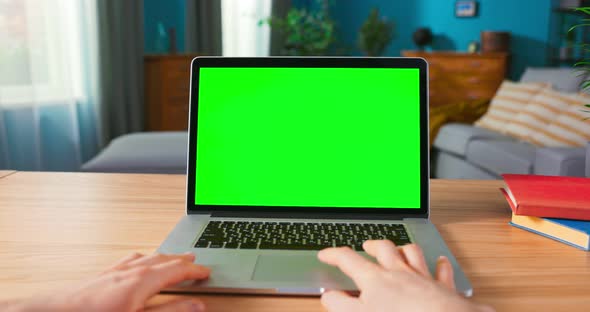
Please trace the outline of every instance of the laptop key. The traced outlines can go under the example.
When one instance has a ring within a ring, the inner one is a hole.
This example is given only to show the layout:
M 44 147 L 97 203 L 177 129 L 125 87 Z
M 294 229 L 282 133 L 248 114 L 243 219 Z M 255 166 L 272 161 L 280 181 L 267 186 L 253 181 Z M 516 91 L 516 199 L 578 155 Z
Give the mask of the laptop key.
M 205 239 L 199 239 L 195 245 L 194 247 L 199 248 L 207 248 L 209 244 L 209 241 Z
M 212 221 L 208 225 L 194 247 L 202 248 L 253 249 L 316 250 L 337 246 L 349 246 L 358 251 L 362 251 L 362 242 L 372 239 L 389 239 L 397 245 L 403 245 L 411 243 L 404 226 L 400 224 L 377 224 L 371 223 L 367 224 L 357 223 L 302 223 L 280 222 Z
M 226 245 L 225 243 L 224 248 L 230 249 L 234 249 L 238 248 L 238 242 L 234 241 L 232 242 L 226 242 Z
M 209 248 L 222 248 L 224 244 L 223 242 L 211 242 L 211 245 L 210 243 Z
M 247 242 L 245 243 L 241 243 L 239 247 L 241 249 L 256 249 L 258 244 L 257 242 Z

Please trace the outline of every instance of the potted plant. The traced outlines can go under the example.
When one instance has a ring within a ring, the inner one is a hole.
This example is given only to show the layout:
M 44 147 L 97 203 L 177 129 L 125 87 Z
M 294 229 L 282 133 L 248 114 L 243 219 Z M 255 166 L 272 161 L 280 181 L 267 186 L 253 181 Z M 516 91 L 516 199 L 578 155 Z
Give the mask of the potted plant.
M 579 73 L 587 76 L 582 82 L 581 89 L 585 91 L 590 91 L 590 60 L 584 59 L 574 64 L 574 67 L 582 73 Z M 590 141 L 586 147 L 586 176 L 590 178 Z M 568 34 L 573 33 L 576 28 L 581 27 L 586 27 L 590 26 L 590 19 L 583 19 L 581 24 L 575 25 L 568 30 Z M 583 43 L 579 44 L 583 57 L 588 52 L 590 52 L 590 43 L 581 42 Z M 581 7 L 574 10 L 580 12 L 590 15 L 590 7 Z M 590 104 L 585 104 L 582 110 L 583 112 L 590 113 Z M 583 119 L 586 120 L 590 120 L 590 116 Z
M 381 56 L 394 37 L 394 23 L 385 18 L 381 18 L 377 8 L 373 8 L 366 20 L 359 30 L 358 41 L 359 48 L 368 56 Z
M 329 10 L 329 0 L 316 0 L 318 9 L 314 10 L 306 8 L 298 8 L 294 7 L 289 10 L 285 18 L 281 18 L 272 16 L 269 18 L 260 22 L 261 24 L 268 23 L 270 27 L 278 30 L 283 37 L 281 55 L 292 56 L 302 56 L 327 55 L 331 46 L 335 41 L 335 21 L 330 17 Z
M 575 31 L 571 30 L 566 33 L 565 38 L 565 45 L 561 47 L 560 46 L 559 56 L 561 60 L 568 60 L 572 58 L 574 53 L 575 40 L 576 34 L 575 36 Z

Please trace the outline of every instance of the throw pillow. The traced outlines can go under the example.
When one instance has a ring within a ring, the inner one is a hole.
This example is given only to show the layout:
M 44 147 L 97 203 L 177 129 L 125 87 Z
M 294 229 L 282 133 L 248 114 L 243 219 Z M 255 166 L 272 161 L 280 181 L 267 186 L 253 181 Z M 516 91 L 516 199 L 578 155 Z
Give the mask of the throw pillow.
M 434 141 L 440 128 L 446 123 L 451 122 L 472 123 L 483 115 L 487 109 L 490 102 L 481 100 L 477 101 L 453 103 L 433 107 L 429 109 L 430 141 L 430 146 Z
M 588 113 L 582 111 L 587 109 L 584 105 L 590 103 L 590 95 L 580 93 L 566 96 L 568 104 L 545 128 L 540 130 L 532 135 L 532 142 L 538 145 L 550 147 L 578 147 L 585 146 L 590 139 L 590 119 L 584 119 L 590 117 Z
M 528 141 L 537 144 L 541 143 L 536 141 L 531 137 L 535 134 L 541 132 L 563 111 L 569 107 L 570 103 L 575 100 L 571 97 L 577 94 L 568 94 L 556 91 L 546 87 L 533 97 L 529 101 L 514 117 L 506 126 L 506 133 L 521 140 Z
M 533 97 L 543 89 L 549 85 L 545 83 L 519 83 L 508 81 L 504 81 L 499 88 L 491 102 L 488 110 L 485 115 L 475 122 L 475 125 L 480 127 L 485 128 L 502 133 L 507 134 L 507 126 L 523 108 L 529 101 Z

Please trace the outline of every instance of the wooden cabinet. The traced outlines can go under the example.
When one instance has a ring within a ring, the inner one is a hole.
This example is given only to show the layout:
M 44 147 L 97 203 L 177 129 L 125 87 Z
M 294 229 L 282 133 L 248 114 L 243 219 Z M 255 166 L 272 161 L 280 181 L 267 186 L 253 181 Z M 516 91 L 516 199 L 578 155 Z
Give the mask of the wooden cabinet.
M 488 101 L 492 99 L 507 73 L 508 65 L 508 54 L 504 53 L 487 53 L 483 54 L 477 53 L 433 52 L 403 51 L 402 55 L 408 57 L 421 57 L 427 60 L 429 64 L 429 82 L 430 106 L 436 106 L 455 103 L 481 101 Z
M 190 78 L 190 66 L 192 59 L 197 55 L 146 55 L 144 59 L 146 118 L 147 123 L 146 127 L 148 131 L 170 131 L 187 130 L 188 126 L 188 122 Z

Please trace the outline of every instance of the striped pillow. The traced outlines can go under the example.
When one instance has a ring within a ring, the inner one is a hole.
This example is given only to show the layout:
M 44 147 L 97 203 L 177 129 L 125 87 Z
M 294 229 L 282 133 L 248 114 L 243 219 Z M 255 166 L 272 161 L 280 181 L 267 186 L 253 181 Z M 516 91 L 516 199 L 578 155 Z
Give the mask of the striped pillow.
M 590 140 L 590 119 L 586 120 L 584 119 L 590 117 L 590 114 L 582 111 L 587 109 L 584 105 L 590 103 L 590 95 L 580 93 L 571 95 L 562 95 L 569 105 L 561 111 L 545 128 L 538 131 L 531 136 L 531 141 L 538 145 L 550 147 L 576 147 L 585 146 Z
M 545 83 L 519 83 L 508 81 L 504 81 L 500 87 L 492 100 L 489 108 L 485 115 L 474 123 L 477 126 L 506 134 L 507 130 L 506 127 L 525 106 L 531 98 L 549 85 Z
M 576 96 L 576 94 L 567 94 L 553 90 L 549 88 L 543 89 L 532 98 L 528 102 L 514 117 L 506 126 L 506 132 L 507 134 L 522 140 L 531 142 L 535 144 L 540 144 L 531 137 L 535 134 L 541 132 L 546 129 L 550 122 L 557 118 L 560 113 L 569 107 L 570 103 L 573 101 L 572 96 Z

